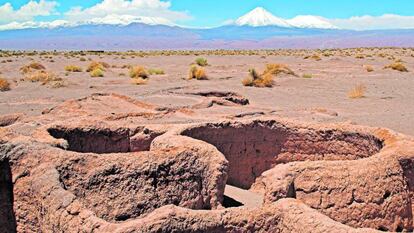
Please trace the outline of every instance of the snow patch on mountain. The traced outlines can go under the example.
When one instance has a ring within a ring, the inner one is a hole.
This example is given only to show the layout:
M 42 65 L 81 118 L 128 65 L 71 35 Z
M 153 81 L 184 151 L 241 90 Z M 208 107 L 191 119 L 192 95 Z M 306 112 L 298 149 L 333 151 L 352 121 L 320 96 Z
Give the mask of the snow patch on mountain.
M 175 26 L 175 24 L 167 19 L 159 17 L 131 16 L 133 15 L 108 15 L 101 18 L 95 18 L 88 20 L 76 22 L 71 22 L 64 20 L 57 20 L 49 22 L 37 22 L 33 21 L 21 22 L 14 22 L 4 25 L 0 25 L 0 31 L 13 30 L 25 29 L 32 28 L 45 28 L 52 29 L 60 27 L 73 27 L 85 25 L 114 25 L 125 26 L 134 23 L 140 23 L 150 25 L 160 25 Z
M 258 7 L 243 16 L 239 18 L 235 21 L 235 24 L 241 26 L 250 26 L 254 27 L 265 26 L 273 26 L 285 27 L 289 27 L 293 26 L 291 25 L 285 20 L 281 18 L 275 16 L 263 8 L 262 7 Z
M 329 29 L 338 29 L 338 27 L 337 27 L 331 23 L 326 19 L 322 17 L 310 15 L 299 15 L 292 19 L 287 20 L 288 23 L 295 27 L 304 28 L 310 28 Z

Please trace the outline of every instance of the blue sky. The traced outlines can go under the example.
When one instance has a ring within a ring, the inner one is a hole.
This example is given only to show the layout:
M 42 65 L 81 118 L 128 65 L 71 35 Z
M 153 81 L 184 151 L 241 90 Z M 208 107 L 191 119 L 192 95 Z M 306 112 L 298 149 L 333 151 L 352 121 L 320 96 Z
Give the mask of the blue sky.
M 346 28 L 364 29 L 369 28 L 386 28 L 390 27 L 401 28 L 414 28 L 414 0 L 207 0 L 203 1 L 195 0 L 92 0 L 31 0 L 0 0 L 0 25 L 17 25 L 30 23 L 34 25 L 43 22 L 49 22 L 55 20 L 63 20 L 69 22 L 91 20 L 107 22 L 111 19 L 120 18 L 125 22 L 137 16 L 156 17 L 178 25 L 197 27 L 207 27 L 218 26 L 227 20 L 236 19 L 256 7 L 261 6 L 279 17 L 287 19 L 300 15 L 316 15 L 327 19 L 331 22 Z M 105 17 L 112 14 L 110 19 Z M 124 8 L 116 8 L 124 5 Z M 363 18 L 357 16 L 369 16 Z M 392 14 L 387 16 L 384 14 Z
M 316 15 L 328 18 L 349 18 L 353 16 L 361 16 L 366 15 L 379 16 L 385 14 L 394 14 L 407 16 L 414 15 L 414 0 L 220 0 L 208 0 L 204 1 L 188 0 L 172 0 L 172 9 L 179 10 L 188 10 L 194 18 L 194 19 L 185 23 L 194 26 L 211 26 L 219 24 L 228 19 L 235 19 L 256 7 L 261 6 L 268 10 L 277 16 L 284 18 L 292 18 L 298 15 Z

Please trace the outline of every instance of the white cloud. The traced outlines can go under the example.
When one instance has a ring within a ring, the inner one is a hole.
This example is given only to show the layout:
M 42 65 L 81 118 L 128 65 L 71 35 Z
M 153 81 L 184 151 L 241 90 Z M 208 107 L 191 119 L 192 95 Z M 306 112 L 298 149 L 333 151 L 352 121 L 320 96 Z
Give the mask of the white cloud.
M 41 0 L 39 1 L 31 1 L 26 4 L 22 6 L 18 9 L 14 9 L 10 2 L 6 3 L 0 6 L 0 24 L 7 24 L 13 22 L 19 22 L 32 21 L 35 17 L 40 16 L 48 16 L 54 14 L 58 3 L 54 1 Z
M 65 17 L 70 21 L 86 21 L 94 19 L 104 18 L 110 15 L 113 17 L 121 18 L 126 16 L 134 18 L 135 17 L 150 17 L 167 20 L 173 22 L 179 20 L 183 20 L 191 18 L 187 13 L 174 11 L 170 9 L 172 3 L 159 0 L 103 0 L 103 1 L 91 7 L 84 9 L 80 7 L 74 7 L 69 11 L 65 13 Z
M 340 28 L 345 29 L 363 30 L 384 29 L 410 29 L 414 28 L 414 16 L 404 16 L 392 14 L 387 14 L 380 16 L 371 16 L 367 15 L 363 16 L 357 16 L 346 19 L 331 19 L 328 21 Z

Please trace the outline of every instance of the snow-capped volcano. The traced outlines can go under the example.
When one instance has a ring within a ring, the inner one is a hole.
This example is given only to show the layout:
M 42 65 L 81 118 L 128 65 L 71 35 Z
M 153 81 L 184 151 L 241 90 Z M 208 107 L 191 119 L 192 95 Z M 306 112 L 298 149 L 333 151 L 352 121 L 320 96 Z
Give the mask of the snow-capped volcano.
M 287 27 L 291 27 L 291 25 L 285 20 L 277 17 L 272 14 L 263 8 L 262 7 L 258 7 L 256 8 L 245 15 L 239 18 L 235 21 L 235 24 L 241 26 L 251 26 L 255 27 L 264 26 L 274 26 Z
M 335 25 L 331 24 L 328 20 L 322 17 L 310 15 L 300 15 L 295 17 L 291 19 L 285 19 L 275 16 L 271 13 L 262 7 L 258 7 L 238 19 L 234 23 L 240 26 L 251 26 L 255 27 L 266 26 L 276 26 L 290 28 L 306 28 L 329 29 L 339 29 Z
M 327 20 L 323 18 L 318 16 L 306 15 L 299 15 L 292 19 L 286 21 L 290 24 L 295 27 L 302 28 L 310 28 L 329 29 L 337 29 L 339 28 L 332 24 Z

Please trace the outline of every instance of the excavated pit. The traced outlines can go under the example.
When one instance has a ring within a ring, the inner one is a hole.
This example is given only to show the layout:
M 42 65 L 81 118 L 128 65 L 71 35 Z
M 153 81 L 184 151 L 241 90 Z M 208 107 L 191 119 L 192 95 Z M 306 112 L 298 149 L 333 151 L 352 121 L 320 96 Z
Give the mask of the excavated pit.
M 0 160 L 0 229 L 2 229 L 6 232 L 16 232 L 16 222 L 13 207 L 14 198 L 13 197 L 13 188 L 12 175 L 10 166 L 9 162 L 6 158 L 5 160 Z
M 145 128 L 140 128 L 133 130 L 126 128 L 111 129 L 107 128 L 76 128 L 54 127 L 48 129 L 49 134 L 55 138 L 60 139 L 66 139 L 68 146 L 67 150 L 83 153 L 96 153 L 100 154 L 113 153 L 122 153 L 144 151 L 148 151 L 151 143 L 153 139 L 161 134 L 156 132 L 151 131 Z
M 296 161 L 315 160 L 354 160 L 368 157 L 380 151 L 383 146 L 383 142 L 374 136 L 355 132 L 346 132 L 338 130 L 318 130 L 306 128 L 290 127 L 287 125 L 273 121 L 255 121 L 246 124 L 240 123 L 211 123 L 186 129 L 180 134 L 204 141 L 213 145 L 223 154 L 229 162 L 228 184 L 248 190 L 255 181 L 263 172 L 272 168 L 278 164 Z
M 174 153 L 160 151 L 156 153 L 146 152 L 138 152 L 141 154 L 122 154 L 116 158 L 110 155 L 93 155 L 86 157 L 77 157 L 65 162 L 57 168 L 60 182 L 64 188 L 74 194 L 86 207 L 94 212 L 99 217 L 110 222 L 117 222 L 135 218 L 151 212 L 160 207 L 171 204 L 192 209 L 211 209 L 210 203 L 204 196 L 206 184 L 207 165 L 200 163 L 197 159 L 186 152 Z

